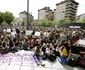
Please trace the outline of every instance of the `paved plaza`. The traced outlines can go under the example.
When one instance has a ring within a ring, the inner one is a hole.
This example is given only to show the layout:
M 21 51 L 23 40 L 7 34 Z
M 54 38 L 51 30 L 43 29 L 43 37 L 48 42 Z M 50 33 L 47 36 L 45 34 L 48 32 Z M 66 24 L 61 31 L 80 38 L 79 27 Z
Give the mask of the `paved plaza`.
M 22 50 L 14 54 L 18 54 L 16 57 L 15 57 L 11 55 L 13 59 L 13 60 L 11 61 L 11 59 L 10 60 L 11 62 L 6 62 L 6 60 L 3 62 L 0 60 L 0 70 L 85 70 L 79 67 L 71 67 L 67 65 L 61 65 L 58 61 L 57 59 L 55 62 L 52 63 L 52 62 L 49 62 L 47 59 L 46 61 L 43 61 L 43 63 L 45 63 L 46 64 L 45 67 L 39 66 L 36 65 L 36 63 L 34 62 L 33 57 L 30 54 L 33 54 L 33 52 L 30 52 L 30 51 L 24 51 L 24 50 Z M 29 58 L 28 62 L 26 62 L 26 57 L 24 55 L 23 58 L 25 57 L 25 60 L 23 61 L 21 60 L 20 62 L 19 59 L 16 60 L 16 62 L 14 60 L 19 57 L 20 55 L 25 54 L 26 56 Z M 7 59 L 8 57 L 3 57 Z M 9 54 L 13 54 L 14 55 L 13 53 L 9 53 Z M 27 56 L 28 53 L 30 56 Z M 21 54 L 19 55 L 19 54 Z M 1 57 L 0 58 L 1 59 Z M 8 55 L 7 55 L 8 56 Z M 30 59 L 31 58 L 31 59 Z

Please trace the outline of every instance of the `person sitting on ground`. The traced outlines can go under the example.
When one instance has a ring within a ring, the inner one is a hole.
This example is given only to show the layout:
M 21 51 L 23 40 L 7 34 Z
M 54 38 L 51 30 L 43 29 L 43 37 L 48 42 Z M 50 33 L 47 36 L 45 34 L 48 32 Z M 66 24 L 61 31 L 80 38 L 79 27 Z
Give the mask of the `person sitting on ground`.
M 60 47 L 60 57 L 59 61 L 62 65 L 63 64 L 67 63 L 68 58 L 69 60 L 70 53 L 71 51 L 69 45 L 68 47 L 68 43 L 64 43 L 63 46 Z
M 46 50 L 47 46 L 44 42 L 41 48 L 41 49 L 43 53 L 42 60 L 46 60 L 47 58 Z
M 56 60 L 56 56 L 54 50 L 53 44 L 51 42 L 48 46 L 47 44 L 46 52 L 48 60 L 51 60 L 49 61 L 54 62 Z
M 37 64 L 38 65 L 45 66 L 45 64 L 42 64 L 42 56 L 43 54 L 41 50 L 40 46 L 36 46 L 38 47 L 35 47 L 34 54 L 34 56 L 33 56 L 35 60 L 35 61 Z
M 8 52 L 8 50 L 6 46 L 6 42 L 4 40 L 2 43 L 1 54 L 7 54 Z

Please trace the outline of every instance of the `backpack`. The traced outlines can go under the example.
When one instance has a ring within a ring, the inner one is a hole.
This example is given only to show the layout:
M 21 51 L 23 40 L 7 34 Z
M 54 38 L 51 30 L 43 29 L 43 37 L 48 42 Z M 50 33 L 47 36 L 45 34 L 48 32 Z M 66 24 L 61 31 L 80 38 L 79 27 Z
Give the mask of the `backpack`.
M 60 52 L 55 50 L 54 51 L 53 49 L 52 54 L 55 54 L 56 57 L 60 57 Z
M 68 62 L 68 66 L 69 64 L 72 68 L 73 67 L 79 66 L 79 62 L 81 58 L 79 58 L 81 57 L 75 54 L 71 54 L 71 56 L 69 60 L 66 62 Z
M 77 61 L 73 58 L 72 58 L 68 61 L 68 65 L 72 66 L 70 67 L 74 67 L 78 66 Z
M 47 60 L 48 57 L 46 53 L 42 56 L 42 60 Z
M 56 56 L 55 56 L 51 54 L 48 58 L 51 62 L 54 62 L 56 60 Z

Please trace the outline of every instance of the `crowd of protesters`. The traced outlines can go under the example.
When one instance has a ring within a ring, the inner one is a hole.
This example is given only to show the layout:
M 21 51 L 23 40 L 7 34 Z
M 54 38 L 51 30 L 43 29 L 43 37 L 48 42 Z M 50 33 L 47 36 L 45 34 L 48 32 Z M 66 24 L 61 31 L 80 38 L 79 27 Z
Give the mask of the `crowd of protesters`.
M 85 39 L 85 30 L 81 29 L 73 29 L 61 28 L 45 27 L 32 27 L 30 30 L 33 32 L 29 35 L 27 35 L 26 32 L 26 28 L 24 27 L 0 27 L 0 53 L 2 54 L 6 54 L 10 52 L 13 52 L 14 53 L 20 50 L 34 51 L 34 56 L 33 56 L 38 66 L 41 63 L 44 67 L 44 64 L 42 64 L 42 60 L 47 60 L 47 59 L 53 62 L 54 61 L 56 61 L 56 58 L 59 57 L 59 62 L 62 64 L 66 64 L 64 63 L 68 64 L 68 61 L 71 55 L 71 53 L 76 53 L 82 56 L 81 57 L 81 58 L 85 58 L 84 56 L 85 52 L 84 53 L 85 49 L 84 47 L 83 49 L 81 48 L 75 50 L 75 46 L 80 46 L 75 43 L 80 39 Z M 13 35 L 10 33 L 14 31 L 16 31 L 16 33 L 17 34 Z M 36 36 L 35 33 L 38 32 L 41 34 L 38 36 Z M 12 30 L 9 32 L 5 31 L 8 29 Z M 82 44 L 81 46 L 83 46 Z M 84 54 L 81 54 L 82 53 Z

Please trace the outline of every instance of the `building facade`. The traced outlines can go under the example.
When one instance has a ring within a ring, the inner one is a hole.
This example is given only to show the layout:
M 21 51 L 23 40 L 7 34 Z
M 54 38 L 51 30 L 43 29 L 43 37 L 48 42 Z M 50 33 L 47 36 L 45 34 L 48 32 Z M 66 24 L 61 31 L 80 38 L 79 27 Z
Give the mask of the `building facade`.
M 25 24 L 27 24 L 27 12 L 25 11 L 23 11 L 19 13 L 19 22 Z M 28 15 L 29 17 L 28 16 L 29 22 L 30 24 L 32 22 L 34 17 L 29 13 Z
M 79 16 L 79 20 L 85 19 L 85 13 L 80 15 Z
M 56 4 L 56 9 L 54 11 L 54 20 L 61 20 L 65 18 L 68 18 L 73 21 L 76 19 L 77 8 L 78 8 L 79 3 L 74 0 L 67 0 L 63 1 L 59 3 Z
M 16 17 L 13 21 L 12 23 L 15 25 L 19 25 L 19 18 Z
M 53 13 L 51 9 L 49 8 L 51 7 L 45 7 L 39 10 L 38 11 L 38 21 L 45 19 L 48 20 L 53 20 Z

